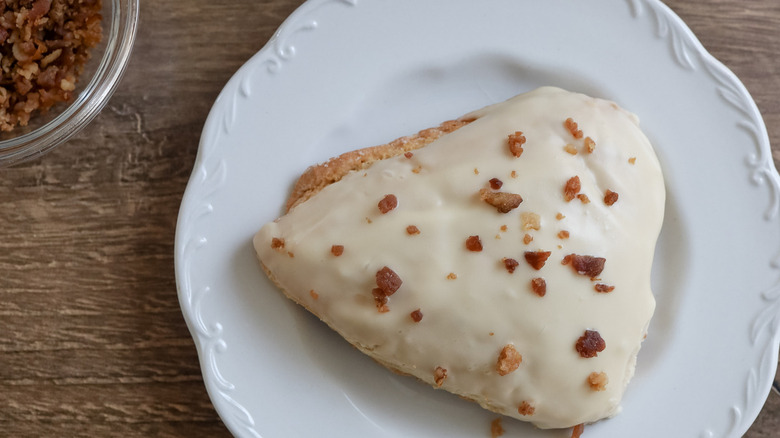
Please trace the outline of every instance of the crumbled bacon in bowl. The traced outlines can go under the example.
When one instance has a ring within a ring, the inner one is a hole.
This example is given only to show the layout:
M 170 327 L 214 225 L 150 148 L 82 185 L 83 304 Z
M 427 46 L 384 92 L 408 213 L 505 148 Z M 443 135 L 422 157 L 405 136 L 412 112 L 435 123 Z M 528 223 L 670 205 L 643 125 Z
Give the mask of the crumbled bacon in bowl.
M 74 136 L 92 120 L 106 104 L 116 88 L 129 61 L 137 29 L 139 0 L 5 0 L 0 3 L 0 66 L 2 70 L 0 82 L 0 167 L 16 164 L 42 155 Z
M 0 82 L 0 130 L 10 131 L 19 126 L 26 126 L 36 113 L 48 111 L 55 104 L 72 100 L 76 82 L 90 56 L 90 49 L 96 46 L 102 38 L 101 13 L 102 0 L 5 0 L 0 8 L 0 66 L 2 70 Z

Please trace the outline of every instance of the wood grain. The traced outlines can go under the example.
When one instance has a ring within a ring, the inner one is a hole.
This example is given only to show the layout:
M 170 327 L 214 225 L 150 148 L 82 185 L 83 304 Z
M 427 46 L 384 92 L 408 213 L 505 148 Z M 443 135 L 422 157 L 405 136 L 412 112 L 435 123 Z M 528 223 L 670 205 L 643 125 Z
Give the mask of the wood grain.
M 212 407 L 202 382 L 196 351 L 179 310 L 173 268 L 173 241 L 178 209 L 195 157 L 201 129 L 214 99 L 234 71 L 263 45 L 302 0 L 236 0 L 228 3 L 209 0 L 157 0 L 142 2 L 140 30 L 133 59 L 121 86 L 100 116 L 73 140 L 41 159 L 0 172 L 0 436 L 25 437 L 54 436 L 103 436 L 220 437 L 229 436 Z M 763 113 L 772 143 L 780 146 L 780 2 L 773 0 L 670 0 L 666 3 L 688 23 L 707 49 L 741 77 Z M 777 437 L 780 426 L 780 397 L 772 395 L 746 438 Z M 776 166 L 780 160 L 780 147 L 772 148 Z

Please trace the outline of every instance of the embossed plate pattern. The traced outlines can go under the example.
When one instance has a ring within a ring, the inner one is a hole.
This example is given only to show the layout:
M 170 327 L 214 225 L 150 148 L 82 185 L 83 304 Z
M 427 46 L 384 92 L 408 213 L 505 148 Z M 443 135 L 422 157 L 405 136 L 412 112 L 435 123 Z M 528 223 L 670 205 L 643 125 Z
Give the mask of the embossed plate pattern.
M 620 416 L 586 427 L 586 437 L 737 437 L 746 431 L 761 409 L 775 373 L 780 325 L 780 180 L 772 163 L 766 131 L 756 106 L 739 80 L 706 52 L 679 18 L 657 0 L 448 1 L 420 0 L 309 0 L 284 23 L 270 42 L 235 74 L 216 101 L 203 131 L 198 157 L 180 210 L 175 249 L 177 280 L 182 311 L 198 347 L 205 383 L 214 405 L 231 432 L 240 437 L 335 436 L 344 437 L 434 437 L 487 436 L 494 413 L 385 370 L 355 350 L 315 318 L 285 299 L 261 273 L 250 245 L 251 236 L 265 222 L 278 217 L 290 186 L 306 166 L 345 151 L 385 142 L 542 85 L 553 85 L 614 100 L 641 116 L 643 128 L 655 145 L 667 179 L 668 195 L 667 213 L 654 264 L 653 285 L 659 305 Z M 542 431 L 507 418 L 505 436 L 565 437 L 568 431 Z

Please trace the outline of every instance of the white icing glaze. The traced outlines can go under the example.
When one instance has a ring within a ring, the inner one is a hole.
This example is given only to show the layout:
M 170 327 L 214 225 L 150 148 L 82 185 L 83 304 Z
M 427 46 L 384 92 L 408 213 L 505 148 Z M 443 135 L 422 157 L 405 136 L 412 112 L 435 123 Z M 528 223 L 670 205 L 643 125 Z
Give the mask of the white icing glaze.
M 368 170 L 350 173 L 276 221 L 265 225 L 253 239 L 259 258 L 284 289 L 352 343 L 382 362 L 434 385 L 434 368 L 441 366 L 449 372 L 442 388 L 468 397 L 493 410 L 546 428 L 569 427 L 614 415 L 633 372 L 636 356 L 655 306 L 650 286 L 650 273 L 656 239 L 662 223 L 665 191 L 659 164 L 634 115 L 609 102 L 547 86 L 467 115 L 478 119 L 416 152 L 411 159 L 401 156 L 374 163 Z M 570 252 L 607 258 L 601 282 L 615 286 L 612 293 L 595 293 L 593 281 L 560 262 Z M 376 272 L 388 265 L 404 282 L 389 301 L 390 312 L 379 313 L 372 297 Z M 481 200 L 478 193 L 494 177 L 504 182 L 501 191 L 521 194 L 525 202 L 505 215 Z M 607 348 L 592 359 L 581 358 L 574 345 L 586 329 L 598 330 Z M 524 358 L 518 369 L 502 377 L 495 370 L 500 351 L 511 343 Z M 565 181 L 577 174 L 590 203 L 562 200 Z M 583 153 L 583 140 L 575 140 L 562 124 L 570 116 L 597 145 L 593 154 Z M 523 252 L 540 250 L 553 252 L 543 269 L 535 271 L 524 260 Z M 508 152 L 507 135 L 521 130 L 527 139 L 522 156 L 516 159 Z M 591 372 L 605 372 L 610 380 L 605 391 L 592 391 L 586 381 Z M 520 217 L 523 212 L 534 212 L 541 217 L 541 230 L 522 230 Z M 387 194 L 397 195 L 398 208 L 382 215 L 376 205 Z M 530 291 L 531 278 L 546 278 L 547 294 L 542 298 Z M 481 236 L 482 252 L 466 251 L 465 241 L 471 235 Z M 607 188 L 619 194 L 618 202 L 609 207 L 602 201 Z M 532 416 L 519 415 L 518 406 L 525 400 L 536 408 Z M 505 256 L 521 263 L 511 275 L 501 262 Z M 274 236 L 285 240 L 284 252 L 270 248 Z M 344 245 L 343 255 L 336 257 L 330 253 L 331 245 Z M 423 320 L 415 324 L 409 313 L 421 308 Z M 563 151 L 568 142 L 580 151 L 576 156 Z M 418 226 L 420 235 L 407 235 L 407 225 Z M 566 240 L 557 237 L 560 229 L 571 233 Z M 522 243 L 526 232 L 534 237 L 529 245 Z

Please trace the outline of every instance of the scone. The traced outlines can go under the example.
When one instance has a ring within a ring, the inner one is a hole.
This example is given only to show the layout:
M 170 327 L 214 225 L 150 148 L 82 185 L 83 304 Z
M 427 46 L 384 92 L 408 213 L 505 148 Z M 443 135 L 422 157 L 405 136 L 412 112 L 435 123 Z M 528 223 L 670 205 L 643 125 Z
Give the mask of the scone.
M 633 374 L 637 355 L 655 306 L 649 280 L 655 245 L 663 219 L 665 192 L 661 168 L 649 141 L 639 128 L 637 117 L 611 102 L 547 86 L 474 112 L 430 130 L 388 144 L 349 153 L 307 170 L 294 188 L 285 216 L 265 225 L 254 237 L 254 247 L 265 271 L 287 296 L 319 317 L 353 345 L 387 367 L 479 403 L 484 408 L 546 428 L 564 428 L 616 415 L 624 391 Z

